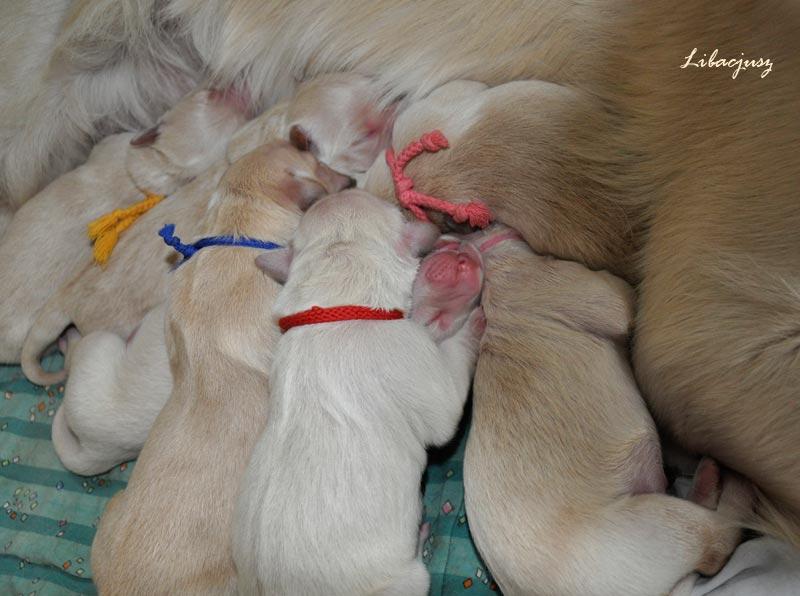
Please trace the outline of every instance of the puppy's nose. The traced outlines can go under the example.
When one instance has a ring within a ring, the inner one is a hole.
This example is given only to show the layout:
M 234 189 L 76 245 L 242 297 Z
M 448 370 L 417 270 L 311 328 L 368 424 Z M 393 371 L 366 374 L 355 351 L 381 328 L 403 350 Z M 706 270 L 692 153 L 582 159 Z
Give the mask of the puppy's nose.
M 345 189 L 355 188 L 356 186 L 356 179 L 352 177 L 347 177 L 348 179 L 346 184 Z

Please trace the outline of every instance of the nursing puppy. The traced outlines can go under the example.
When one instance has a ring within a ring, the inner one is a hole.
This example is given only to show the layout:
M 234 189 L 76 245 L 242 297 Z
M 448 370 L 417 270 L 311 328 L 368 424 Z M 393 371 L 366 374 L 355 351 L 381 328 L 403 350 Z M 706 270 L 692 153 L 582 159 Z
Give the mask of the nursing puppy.
M 93 576 L 100 592 L 109 595 L 234 593 L 235 577 L 230 548 L 231 518 L 239 478 L 265 421 L 270 361 L 278 332 L 263 311 L 273 302 L 279 287 L 254 266 L 252 248 L 212 247 L 200 251 L 174 272 L 166 318 L 166 343 L 174 385 L 170 398 L 158 416 L 126 489 L 109 503 L 99 525 L 92 551 Z M 231 234 L 286 244 L 299 220 L 301 209 L 323 194 L 340 190 L 350 180 L 318 163 L 310 153 L 298 151 L 285 142 L 263 146 L 236 162 L 226 173 L 204 219 L 203 236 Z
M 210 184 L 221 176 L 225 166 L 218 165 L 179 191 L 171 200 L 157 205 L 151 218 L 144 217 L 132 227 L 102 274 L 94 267 L 89 269 L 58 298 L 81 330 L 101 328 L 70 344 L 66 368 L 69 375 L 61 407 L 53 422 L 53 444 L 64 466 L 80 474 L 96 474 L 137 455 L 157 414 L 169 397 L 172 385 L 163 331 L 163 307 L 148 313 L 137 332 L 125 342 L 142 309 L 165 296 L 169 280 L 166 270 L 174 261 L 171 248 L 165 246 L 155 234 L 163 222 L 177 222 L 182 236 L 196 238 L 208 202 L 205 193 L 211 194 Z M 289 105 L 289 119 L 283 112 L 280 126 L 271 126 L 274 114 L 266 113 L 239 129 L 229 144 L 227 158 L 237 161 L 246 147 L 257 147 L 282 135 L 306 149 L 311 142 L 316 154 L 345 169 L 341 173 L 353 177 L 363 172 L 385 146 L 380 144 L 376 122 L 388 129 L 388 113 L 379 110 L 363 76 L 338 75 L 302 84 L 295 99 Z M 300 135 L 294 126 L 304 127 Z
M 709 459 L 698 470 L 694 497 L 701 504 L 666 496 L 658 434 L 628 365 L 626 344 L 633 315 L 633 291 L 624 281 L 606 272 L 594 272 L 579 264 L 536 255 L 519 239 L 507 239 L 492 246 L 492 237 L 502 230 L 467 236 L 460 250 L 468 251 L 484 244 L 485 280 L 482 303 L 487 321 L 473 387 L 473 418 L 465 456 L 465 496 L 471 532 L 479 551 L 505 594 L 641 596 L 666 594 L 688 572 L 716 573 L 739 542 L 738 522 L 748 516 L 752 498 L 746 483 L 733 476 L 726 476 L 719 496 L 717 466 Z
M 417 553 L 421 506 L 419 484 L 426 462 L 425 446 L 443 444 L 453 435 L 467 395 L 481 328 L 478 314 L 438 346 L 423 325 L 407 319 L 378 321 L 352 320 L 290 328 L 277 342 L 271 373 L 269 417 L 244 478 L 236 516 L 234 550 L 240 594 L 332 595 L 373 594 L 422 595 L 428 592 L 429 576 Z M 419 253 L 435 241 L 435 228 L 416 222 L 406 224 L 400 211 L 362 191 L 350 191 L 321 200 L 305 214 L 288 250 L 265 253 L 257 261 L 272 278 L 286 282 L 272 307 L 277 319 L 316 306 L 360 305 L 382 309 L 410 309 Z M 458 305 L 470 312 L 476 294 Z
M 169 194 L 205 169 L 224 154 L 228 139 L 244 121 L 243 109 L 230 97 L 218 91 L 199 91 L 188 96 L 163 116 L 158 126 L 139 135 L 126 133 L 110 137 L 96 146 L 87 163 L 59 178 L 18 210 L 0 244 L 0 274 L 7 291 L 0 306 L 0 362 L 16 362 L 20 359 L 23 342 L 40 309 L 60 286 L 92 262 L 92 246 L 87 237 L 87 226 L 93 219 L 141 199 L 145 193 Z
M 392 143 L 396 154 L 425 133 L 438 129 L 448 138 L 450 148 L 434 153 L 424 153 L 409 163 L 405 171 L 414 181 L 416 190 L 456 203 L 477 200 L 484 202 L 497 220 L 512 223 L 524 239 L 535 249 L 561 257 L 578 260 L 594 267 L 606 267 L 620 274 L 632 276 L 634 265 L 635 215 L 644 207 L 641 197 L 629 198 L 623 191 L 612 197 L 603 186 L 590 181 L 591 170 L 575 173 L 575 186 L 561 190 L 560 204 L 554 205 L 549 195 L 555 191 L 553 176 L 546 163 L 531 162 L 527 145 L 535 134 L 542 142 L 552 134 L 551 122 L 567 105 L 589 109 L 592 103 L 564 86 L 542 81 L 518 81 L 490 88 L 476 81 L 453 81 L 442 86 L 423 99 L 413 103 L 398 115 L 392 133 Z M 364 189 L 393 202 L 396 192 L 385 159 L 379 157 L 365 176 Z M 432 220 L 446 227 L 453 227 L 453 222 L 444 220 L 440 214 L 429 213 Z M 589 136 L 598 122 L 588 121 L 581 125 Z M 536 105 L 535 112 L 523 112 L 522 107 Z M 619 217 L 620 213 L 628 214 L 630 220 Z
M 180 224 L 182 233 L 188 237 L 196 236 L 215 188 L 228 166 L 223 158 L 142 216 L 122 234 L 107 263 L 102 268 L 91 262 L 56 292 L 39 311 L 24 342 L 21 359 L 23 371 L 31 381 L 44 385 L 63 381 L 67 371 L 48 372 L 42 369 L 39 360 L 41 353 L 58 338 L 71 323 L 83 335 L 98 331 L 108 331 L 125 340 L 131 335 L 148 311 L 166 299 L 170 273 L 178 260 L 175 251 L 163 243 L 158 233 L 165 223 L 176 222 Z

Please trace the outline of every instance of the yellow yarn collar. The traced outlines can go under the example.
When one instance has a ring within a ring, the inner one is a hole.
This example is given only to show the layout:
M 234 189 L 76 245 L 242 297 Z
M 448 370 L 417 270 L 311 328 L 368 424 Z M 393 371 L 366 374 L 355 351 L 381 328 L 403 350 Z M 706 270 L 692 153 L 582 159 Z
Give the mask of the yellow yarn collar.
M 88 237 L 94 242 L 93 255 L 96 263 L 103 265 L 107 262 L 122 232 L 129 227 L 142 215 L 151 209 L 165 198 L 163 195 L 148 193 L 145 199 L 123 209 L 117 209 L 94 220 L 88 226 Z

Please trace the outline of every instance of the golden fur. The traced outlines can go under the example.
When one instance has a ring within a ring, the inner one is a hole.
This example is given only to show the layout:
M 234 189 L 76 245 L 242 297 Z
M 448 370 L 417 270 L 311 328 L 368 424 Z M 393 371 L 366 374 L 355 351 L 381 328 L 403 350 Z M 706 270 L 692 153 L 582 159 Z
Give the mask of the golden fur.
M 665 495 L 659 441 L 654 424 L 637 389 L 628 362 L 626 343 L 633 315 L 633 291 L 625 282 L 606 272 L 594 272 L 576 263 L 535 255 L 523 242 L 506 240 L 485 255 L 485 283 L 482 304 L 487 320 L 473 388 L 473 418 L 464 461 L 465 496 L 471 535 L 505 595 L 624 595 L 665 594 L 689 572 L 716 573 L 739 541 L 736 525 L 748 516 L 752 502 L 746 485 L 727 475 L 718 506 L 713 499 L 708 508 Z
M 278 331 L 269 314 L 279 286 L 254 266 L 255 250 L 235 248 L 211 248 L 200 252 L 174 272 L 166 317 L 166 340 L 174 386 L 169 400 L 157 418 L 126 489 L 108 503 L 92 547 L 92 566 L 97 587 L 103 595 L 176 594 L 223 594 L 235 591 L 235 576 L 230 547 L 231 519 L 239 480 L 264 423 L 267 406 L 269 368 Z M 289 169 L 305 172 L 311 179 L 328 186 L 341 177 L 325 178 L 311 155 L 277 143 L 264 146 L 244 156 L 227 170 L 203 223 L 203 235 L 232 234 L 249 236 L 286 244 L 301 215 Z

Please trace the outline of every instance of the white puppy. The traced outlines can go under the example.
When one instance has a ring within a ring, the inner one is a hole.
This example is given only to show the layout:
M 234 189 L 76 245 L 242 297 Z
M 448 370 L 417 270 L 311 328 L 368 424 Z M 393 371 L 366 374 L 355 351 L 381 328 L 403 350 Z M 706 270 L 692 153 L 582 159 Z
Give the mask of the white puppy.
M 161 124 L 139 135 L 124 133 L 107 138 L 96 146 L 86 164 L 58 178 L 17 211 L 0 244 L 0 277 L 7 293 L 0 305 L 0 362 L 16 362 L 20 360 L 22 346 L 39 310 L 61 285 L 92 262 L 92 246 L 86 234 L 88 222 L 115 209 L 125 207 L 151 193 L 167 195 L 204 170 L 223 155 L 229 138 L 244 121 L 243 108 L 231 97 L 216 91 L 199 91 L 188 96 L 162 117 Z
M 426 446 L 445 443 L 454 433 L 469 389 L 481 328 L 473 321 L 437 346 L 427 328 L 410 319 L 393 320 L 348 320 L 290 328 L 278 341 L 272 366 L 269 417 L 242 483 L 234 529 L 234 551 L 240 594 L 322 595 L 393 594 L 406 596 L 428 594 L 429 576 L 417 553 L 421 505 L 419 485 L 426 462 Z M 320 200 L 303 217 L 289 249 L 262 254 L 257 262 L 275 280 L 288 280 L 276 299 L 273 312 L 278 319 L 317 306 L 357 305 L 380 309 L 409 309 L 420 250 L 430 246 L 436 237 L 429 224 L 405 223 L 400 210 L 362 191 L 352 190 Z
M 172 385 L 163 329 L 163 307 L 157 307 L 147 315 L 138 331 L 126 342 L 119 332 L 128 330 L 123 326 L 93 331 L 75 343 L 76 335 L 69 336 L 67 366 L 69 374 L 62 405 L 53 423 L 53 444 L 64 466 L 74 472 L 87 475 L 102 472 L 121 462 L 137 456 L 157 415 L 170 396 Z M 384 147 L 385 131 L 390 129 L 391 112 L 382 112 L 377 108 L 375 92 L 369 92 L 368 79 L 355 75 L 324 76 L 301 85 L 297 95 L 290 103 L 256 118 L 238 131 L 229 144 L 227 158 L 234 163 L 248 152 L 269 141 L 289 137 L 297 144 L 302 140 L 296 127 L 301 126 L 307 144 L 312 141 L 316 153 L 343 168 L 342 173 L 352 177 L 364 171 Z M 120 246 L 127 253 L 119 257 L 131 262 L 128 268 L 109 266 L 119 278 L 114 285 L 150 288 L 150 284 L 142 283 L 140 274 L 155 275 L 167 286 L 163 256 L 154 264 L 149 253 L 134 246 Z M 108 298 L 96 271 L 91 271 L 69 293 L 70 301 L 82 309 L 98 295 L 103 301 L 92 309 L 97 312 L 108 306 L 114 306 L 110 316 L 120 312 L 118 300 Z M 177 223 L 180 229 L 193 234 L 191 215 L 197 210 L 181 212 L 172 209 L 173 219 L 159 219 L 161 223 Z M 165 251 L 154 231 L 159 225 L 148 216 L 148 238 L 160 255 Z M 201 196 L 186 196 L 186 204 L 207 203 Z M 371 130 L 373 135 L 364 140 L 365 130 Z M 153 209 L 169 210 L 168 204 Z M 276 116 L 281 124 L 273 126 Z M 198 191 L 212 191 L 206 186 Z M 138 222 L 131 235 L 137 233 Z

